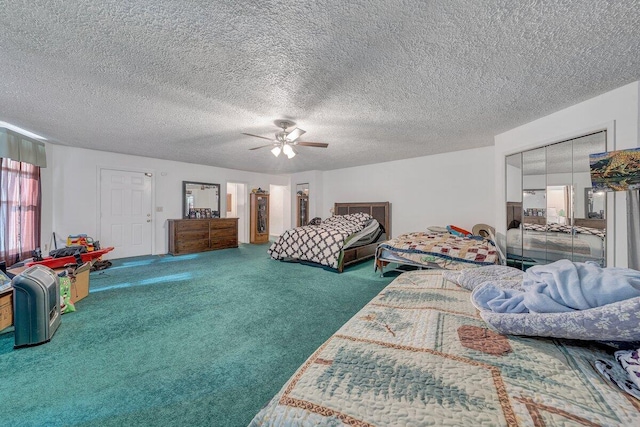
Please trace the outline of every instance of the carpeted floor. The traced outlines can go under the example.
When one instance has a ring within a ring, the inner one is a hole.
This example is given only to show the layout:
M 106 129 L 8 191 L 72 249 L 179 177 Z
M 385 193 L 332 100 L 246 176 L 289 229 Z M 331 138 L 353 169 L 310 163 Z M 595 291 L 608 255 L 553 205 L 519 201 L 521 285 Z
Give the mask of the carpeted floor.
M 373 272 L 373 260 L 350 267 L 342 274 L 311 266 L 273 261 L 266 255 L 267 245 L 241 245 L 240 248 L 183 256 L 152 256 L 115 260 L 112 268 L 91 274 L 91 294 L 77 304 L 77 312 L 63 315 L 60 327 L 50 343 L 35 347 L 13 350 L 14 332 L 0 334 L 0 425 L 15 426 L 137 426 L 245 426 L 314 350 L 393 279 Z

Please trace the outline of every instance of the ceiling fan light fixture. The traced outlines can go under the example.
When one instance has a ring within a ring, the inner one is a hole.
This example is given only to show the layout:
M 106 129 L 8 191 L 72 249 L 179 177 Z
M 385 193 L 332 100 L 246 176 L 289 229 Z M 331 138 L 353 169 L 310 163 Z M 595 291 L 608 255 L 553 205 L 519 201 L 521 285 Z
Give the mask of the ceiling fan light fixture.
M 290 159 L 294 157 L 296 154 L 292 147 L 288 144 L 284 144 L 282 150 L 285 155 Z
M 280 155 L 281 151 L 281 150 L 280 146 L 275 146 L 271 151 L 274 156 L 277 157 Z

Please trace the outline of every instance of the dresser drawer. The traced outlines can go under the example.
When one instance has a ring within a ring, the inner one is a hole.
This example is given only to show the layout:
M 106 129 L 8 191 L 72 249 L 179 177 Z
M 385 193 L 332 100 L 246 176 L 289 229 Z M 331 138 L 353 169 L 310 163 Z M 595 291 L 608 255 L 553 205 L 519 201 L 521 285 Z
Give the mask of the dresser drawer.
M 211 232 L 211 238 L 212 240 L 220 238 L 225 238 L 230 237 L 237 238 L 237 230 L 234 228 L 224 228 L 222 229 L 212 229 Z
M 200 240 L 209 240 L 209 230 L 195 230 L 193 231 L 181 231 L 176 233 L 177 241 Z
M 209 250 L 209 240 L 207 239 L 205 240 L 195 240 L 181 241 L 176 244 L 176 253 L 186 253 L 199 252 Z
M 238 245 L 237 238 L 233 237 L 229 238 L 225 238 L 214 240 L 211 241 L 211 249 L 219 249 L 237 247 Z
M 209 221 L 205 220 L 184 220 L 176 222 L 176 231 L 180 232 L 183 231 L 189 231 L 204 230 L 208 231 L 209 227 Z
M 236 229 L 237 227 L 237 219 L 218 219 L 211 221 L 211 229 Z

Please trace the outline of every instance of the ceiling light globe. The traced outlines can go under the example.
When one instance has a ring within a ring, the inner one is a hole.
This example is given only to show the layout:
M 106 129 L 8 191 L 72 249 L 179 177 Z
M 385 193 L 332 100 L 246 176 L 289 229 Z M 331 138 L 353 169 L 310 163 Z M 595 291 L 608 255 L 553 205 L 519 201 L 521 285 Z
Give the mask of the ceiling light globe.
M 271 151 L 274 156 L 277 157 L 280 155 L 281 149 L 278 145 L 271 150 Z

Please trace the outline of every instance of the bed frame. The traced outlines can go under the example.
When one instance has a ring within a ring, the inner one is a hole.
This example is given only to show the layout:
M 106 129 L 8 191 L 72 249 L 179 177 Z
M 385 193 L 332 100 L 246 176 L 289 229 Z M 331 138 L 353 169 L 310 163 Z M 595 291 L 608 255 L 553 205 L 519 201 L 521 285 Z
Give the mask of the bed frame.
M 391 204 L 388 202 L 358 202 L 354 203 L 334 203 L 334 215 L 343 215 L 363 212 L 369 214 L 381 224 L 383 225 L 386 235 L 386 240 L 391 239 Z M 381 242 L 376 242 L 368 245 L 351 248 L 344 250 L 342 260 L 338 267 L 338 272 L 342 272 L 345 266 L 352 264 L 371 258 L 375 256 L 377 246 Z

